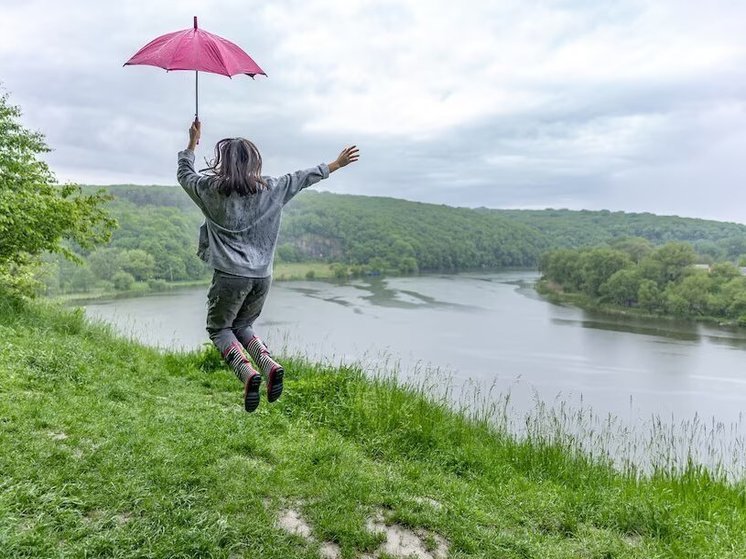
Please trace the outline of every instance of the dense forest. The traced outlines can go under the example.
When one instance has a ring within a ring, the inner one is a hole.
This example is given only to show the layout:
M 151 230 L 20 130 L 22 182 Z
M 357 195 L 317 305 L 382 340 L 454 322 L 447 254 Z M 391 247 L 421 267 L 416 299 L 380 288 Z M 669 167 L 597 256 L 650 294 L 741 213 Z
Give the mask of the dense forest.
M 507 267 L 537 268 L 542 255 L 552 249 L 596 246 L 629 237 L 642 237 L 657 246 L 669 241 L 689 241 L 702 262 L 736 261 L 746 253 L 746 225 L 696 219 L 603 211 L 466 209 L 380 197 L 341 195 L 307 190 L 292 201 L 285 209 L 277 254 L 277 262 L 319 262 L 334 267 L 339 277 L 368 274 L 440 271 L 492 270 Z M 129 289 L 134 283 L 147 283 L 155 290 L 172 281 L 202 280 L 209 276 L 206 267 L 195 255 L 198 228 L 203 219 L 199 211 L 178 186 L 104 186 L 113 199 L 107 205 L 118 224 L 109 244 L 94 250 L 72 247 L 83 262 L 79 267 L 56 255 L 48 255 L 39 275 L 47 295 L 97 288 Z M 95 192 L 97 187 L 85 187 L 87 192 Z
M 546 290 L 563 293 L 582 294 L 587 302 L 625 308 L 636 308 L 651 314 L 666 315 L 688 318 L 708 317 L 746 325 L 746 269 L 729 262 L 721 262 L 710 265 L 696 263 L 698 256 L 690 244 L 675 242 L 656 247 L 643 238 L 630 238 L 612 242 L 610 246 L 584 249 L 560 249 L 544 255 L 540 265 Z
M 326 193 L 308 193 L 295 199 L 285 211 L 279 254 L 282 259 L 326 259 L 351 265 L 406 273 L 419 271 L 457 271 L 471 269 L 494 269 L 502 267 L 534 267 L 541 253 L 549 246 L 546 237 L 529 225 L 510 221 L 497 212 L 479 212 L 469 209 L 413 202 L 390 198 L 341 195 Z
M 496 210 L 508 219 L 531 225 L 549 238 L 553 248 L 576 248 L 602 245 L 617 239 L 628 237 L 645 238 L 655 245 L 661 245 L 668 242 L 681 241 L 689 243 L 705 261 L 737 260 L 746 253 L 746 226 L 740 224 L 673 216 L 659 216 L 649 213 L 635 213 L 581 210 L 577 211 L 548 209 L 544 210 Z
M 207 277 L 207 268 L 196 256 L 196 233 L 203 218 L 179 188 L 137 186 L 133 187 L 110 187 L 106 189 L 115 196 L 108 204 L 108 210 L 118 223 L 109 243 L 91 250 L 72 247 L 83 263 L 76 264 L 57 254 L 47 255 L 38 275 L 48 295 L 70 292 L 88 292 L 95 286 L 123 290 L 130 289 L 135 282 L 149 282 L 150 286 L 157 289 L 172 281 L 198 280 Z

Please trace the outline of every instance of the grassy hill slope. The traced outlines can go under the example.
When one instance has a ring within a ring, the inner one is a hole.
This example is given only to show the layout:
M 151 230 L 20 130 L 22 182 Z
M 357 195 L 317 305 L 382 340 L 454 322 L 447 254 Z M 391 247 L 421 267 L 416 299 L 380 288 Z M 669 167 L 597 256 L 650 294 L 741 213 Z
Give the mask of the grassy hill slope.
M 3 295 L 0 306 L 0 557 L 236 557 L 291 558 L 396 556 L 386 534 L 405 534 L 422 548 L 422 557 L 436 557 L 447 548 L 449 557 L 532 558 L 642 558 L 675 557 L 731 559 L 746 557 L 746 486 L 726 484 L 696 470 L 636 479 L 591 462 L 537 436 L 522 443 L 482 422 L 469 419 L 387 380 L 368 380 L 354 368 L 331 369 L 289 359 L 286 392 L 274 406 L 263 401 L 257 413 L 248 415 L 240 407 L 240 388 L 212 351 L 180 354 L 161 353 L 111 335 L 105 328 L 86 324 L 81 313 L 14 301 Z

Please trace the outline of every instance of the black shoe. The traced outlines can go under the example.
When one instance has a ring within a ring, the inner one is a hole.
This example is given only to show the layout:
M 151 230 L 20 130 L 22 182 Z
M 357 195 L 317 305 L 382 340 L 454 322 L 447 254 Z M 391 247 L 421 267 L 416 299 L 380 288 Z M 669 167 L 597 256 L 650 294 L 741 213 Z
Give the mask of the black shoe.
M 261 375 L 257 371 L 250 375 L 245 384 L 244 397 L 245 412 L 252 412 L 256 410 L 260 401 L 260 397 L 259 393 L 261 381 Z
M 281 366 L 277 366 L 270 371 L 267 377 L 267 398 L 268 402 L 274 402 L 281 396 L 283 389 L 284 370 Z

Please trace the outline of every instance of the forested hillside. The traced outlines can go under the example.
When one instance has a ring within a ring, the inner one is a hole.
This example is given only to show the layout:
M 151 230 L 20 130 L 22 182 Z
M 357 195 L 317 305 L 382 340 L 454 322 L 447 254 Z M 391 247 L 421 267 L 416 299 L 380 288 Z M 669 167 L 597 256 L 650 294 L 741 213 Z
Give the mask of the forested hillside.
M 375 268 L 392 269 L 405 273 L 420 270 L 456 271 L 470 269 L 492 269 L 500 267 L 535 267 L 539 255 L 549 246 L 546 236 L 527 224 L 512 223 L 498 212 L 483 213 L 468 209 L 413 202 L 389 198 L 340 195 L 325 193 L 307 193 L 290 203 L 285 214 L 282 232 L 282 258 L 315 259 L 328 259 L 356 265 L 370 265 Z
M 340 276 L 374 273 L 411 273 L 422 271 L 490 270 L 505 267 L 537 267 L 541 256 L 548 250 L 603 245 L 620 238 L 642 237 L 657 245 L 672 241 L 688 241 L 703 260 L 737 262 L 746 252 L 746 226 L 705 220 L 605 211 L 464 209 L 388 198 L 331 194 L 309 190 L 297 197 L 286 207 L 277 255 L 278 262 L 318 262 L 336 265 Z M 178 186 L 105 186 L 114 198 L 108 205 L 119 224 L 109 245 L 91 252 L 76 247 L 85 264 L 80 268 L 51 255 L 41 276 L 48 293 L 86 291 L 96 284 L 127 290 L 134 282 L 148 282 L 156 288 L 166 282 L 204 279 L 209 272 L 195 255 L 198 228 L 203 217 Z
M 674 241 L 688 242 L 701 255 L 710 256 L 714 261 L 727 259 L 736 260 L 746 254 L 746 225 L 672 216 L 659 216 L 648 213 L 633 213 L 583 210 L 579 211 L 547 209 L 543 210 L 478 210 L 488 212 L 496 212 L 513 221 L 530 225 L 546 235 L 553 248 L 575 248 L 601 245 L 616 239 L 628 237 L 645 238 L 657 246 Z

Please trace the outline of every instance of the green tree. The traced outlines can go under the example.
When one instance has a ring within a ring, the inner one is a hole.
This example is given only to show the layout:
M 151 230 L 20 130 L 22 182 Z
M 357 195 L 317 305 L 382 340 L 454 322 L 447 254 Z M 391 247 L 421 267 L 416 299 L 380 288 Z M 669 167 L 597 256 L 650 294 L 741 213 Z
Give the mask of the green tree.
M 413 257 L 406 257 L 399 260 L 398 267 L 399 273 L 404 274 L 412 274 L 418 272 L 418 267 L 417 260 Z
M 727 252 L 725 248 L 714 241 L 708 240 L 703 240 L 694 244 L 695 251 L 704 257 L 708 260 L 715 261 L 719 261 L 725 259 L 727 256 Z
M 63 241 L 70 241 L 88 249 L 96 243 L 108 240 L 114 223 L 102 206 L 109 197 L 101 193 L 83 195 L 79 186 L 69 184 L 59 187 L 52 172 L 38 156 L 49 151 L 42 134 L 28 130 L 19 123 L 21 112 L 19 108 L 8 104 L 8 94 L 3 94 L 0 99 L 0 284 L 10 289 L 31 294 L 32 284 L 30 266 L 38 263 L 38 257 L 46 251 L 62 253 L 71 258 L 76 258 Z
M 36 290 L 38 294 L 49 296 L 57 295 L 60 291 L 60 281 L 59 283 L 60 267 L 56 261 L 46 260 L 35 270 L 35 278 L 38 283 Z
M 540 270 L 546 278 L 560 285 L 565 289 L 571 291 L 575 291 L 580 289 L 582 283 L 581 260 L 581 254 L 578 250 L 564 249 L 551 252 L 543 256 L 540 262 Z
M 642 278 L 649 280 L 655 283 L 661 290 L 666 283 L 664 269 L 664 265 L 659 261 L 655 259 L 650 254 L 650 256 L 643 258 L 638 265 L 639 270 Z
M 600 288 L 603 299 L 614 304 L 630 307 L 636 304 L 638 300 L 638 295 L 642 279 L 638 270 L 631 268 L 627 268 L 616 271 Z
M 625 252 L 607 248 L 592 249 L 584 253 L 581 258 L 581 266 L 583 277 L 582 285 L 584 292 L 592 296 L 596 296 L 600 295 L 601 286 L 613 275 L 618 271 L 626 267 L 631 265 L 631 259 Z
M 720 287 L 720 296 L 724 301 L 723 307 L 725 311 L 725 315 L 730 318 L 737 318 L 746 313 L 746 277 L 740 276 L 732 279 Z
M 720 262 L 712 265 L 710 272 L 710 276 L 719 283 L 723 283 L 740 276 L 740 271 L 735 265 L 729 262 Z
M 151 254 L 141 249 L 123 250 L 119 255 L 120 265 L 121 269 L 129 273 L 138 281 L 143 281 L 151 278 L 155 267 L 155 260 Z
M 639 306 L 643 309 L 649 312 L 659 312 L 662 308 L 664 304 L 663 296 L 660 289 L 655 281 L 648 279 L 641 279 L 638 291 L 637 298 Z
M 627 237 L 616 240 L 610 244 L 611 247 L 617 250 L 623 251 L 629 255 L 633 262 L 638 263 L 645 257 L 654 251 L 654 245 L 647 239 L 639 237 Z
M 746 254 L 746 235 L 741 234 L 739 235 L 734 235 L 722 240 L 721 244 L 726 252 L 727 257 L 730 258 L 737 259 L 742 255 Z
M 91 270 L 89 266 L 84 264 L 76 267 L 70 279 L 70 283 L 73 290 L 77 292 L 88 292 L 93 288 L 96 282 L 96 276 Z
M 111 281 L 114 275 L 118 272 L 122 270 L 120 255 L 120 250 L 112 248 L 99 248 L 90 254 L 87 259 L 94 274 L 99 278 L 103 280 Z
M 123 291 L 130 289 L 134 283 L 135 279 L 130 273 L 123 271 L 119 271 L 112 278 L 115 289 Z
M 708 272 L 697 272 L 682 279 L 681 283 L 675 284 L 671 283 L 666 290 L 667 305 L 670 311 L 674 314 L 683 316 L 698 315 L 703 315 L 707 314 L 712 282 L 709 276 Z
M 676 243 L 669 243 L 656 250 L 651 256 L 656 261 L 662 265 L 662 282 L 676 282 L 684 276 L 688 267 L 694 264 L 696 260 L 696 254 L 691 246 L 684 243 L 678 242 Z

